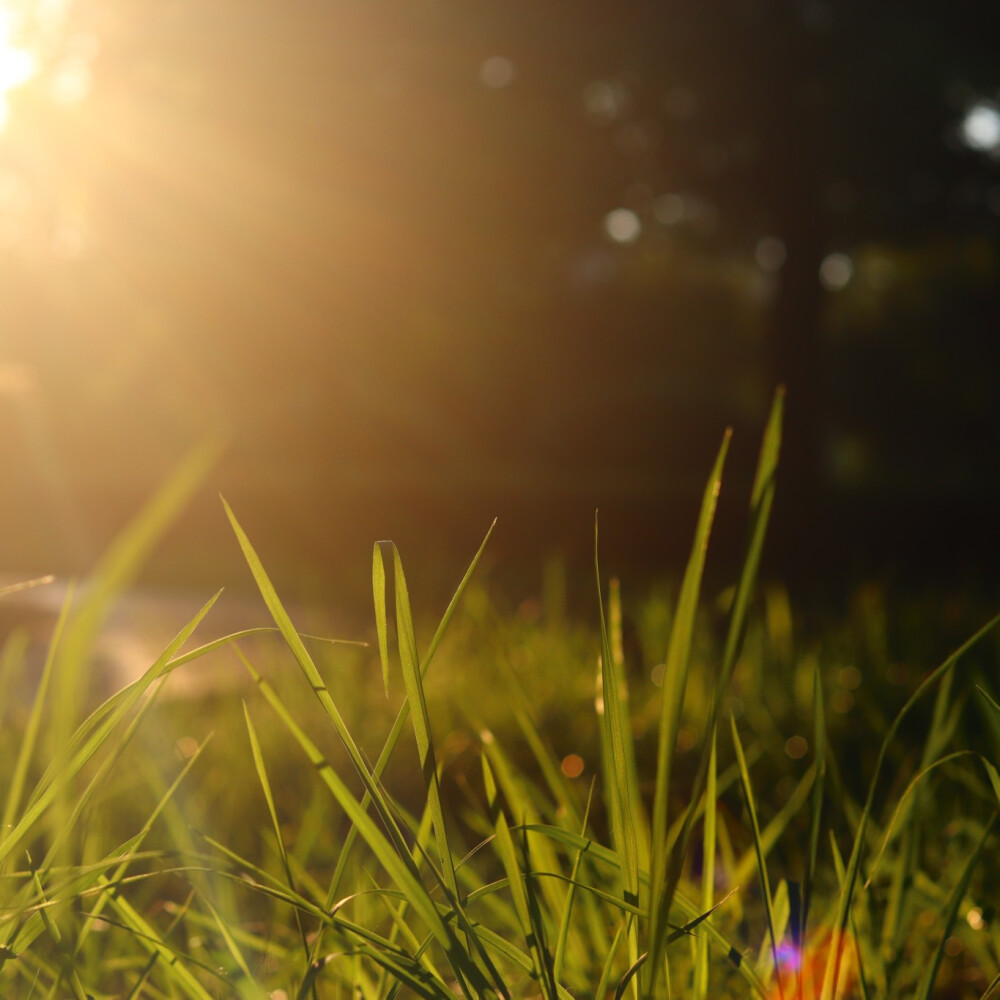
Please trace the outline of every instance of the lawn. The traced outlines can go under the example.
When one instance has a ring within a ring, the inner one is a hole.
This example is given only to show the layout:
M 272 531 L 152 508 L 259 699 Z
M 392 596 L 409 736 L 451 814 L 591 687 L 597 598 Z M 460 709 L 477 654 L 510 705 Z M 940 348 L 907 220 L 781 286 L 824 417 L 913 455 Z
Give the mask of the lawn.
M 1000 940 L 994 891 L 1000 872 L 995 816 L 1000 800 L 997 618 L 986 622 L 939 663 L 924 655 L 938 643 L 921 608 L 898 608 L 872 585 L 860 590 L 847 616 L 802 639 L 793 600 L 780 585 L 758 581 L 780 452 L 781 394 L 766 427 L 750 503 L 745 558 L 728 589 L 705 594 L 701 582 L 728 442 L 725 438 L 707 484 L 688 563 L 679 579 L 637 596 L 601 573 L 595 524 L 594 614 L 588 622 L 566 615 L 557 564 L 538 598 L 496 595 L 476 574 L 489 534 L 438 621 L 413 613 L 401 556 L 391 542 L 373 546 L 373 625 L 358 637 L 301 634 L 233 510 L 224 509 L 271 618 L 258 628 L 199 645 L 198 624 L 212 613 L 213 596 L 139 679 L 102 701 L 92 693 L 93 648 L 104 616 L 205 474 L 211 452 L 199 451 L 125 531 L 55 624 L 45 664 L 32 669 L 19 631 L 8 637 L 0 664 L 3 836 L 0 846 L 0 993 L 5 997 L 297 998 L 606 997 L 914 998 L 1000 996 Z M 178 681 L 222 659 L 239 662 L 244 683 L 192 699 Z

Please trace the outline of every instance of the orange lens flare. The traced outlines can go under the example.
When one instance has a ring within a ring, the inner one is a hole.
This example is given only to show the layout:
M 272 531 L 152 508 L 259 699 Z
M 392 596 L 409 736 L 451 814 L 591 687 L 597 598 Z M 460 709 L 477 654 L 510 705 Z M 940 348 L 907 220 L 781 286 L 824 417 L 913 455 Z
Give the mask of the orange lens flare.
M 825 930 L 802 948 L 789 941 L 783 941 L 777 948 L 778 969 L 776 978 L 768 994 L 768 1000 L 819 1000 L 828 961 L 835 946 L 835 938 L 841 937 L 830 930 Z M 836 1000 L 851 1000 L 855 995 L 855 988 L 858 982 L 856 945 L 848 934 L 842 937 L 839 972 L 837 978 Z

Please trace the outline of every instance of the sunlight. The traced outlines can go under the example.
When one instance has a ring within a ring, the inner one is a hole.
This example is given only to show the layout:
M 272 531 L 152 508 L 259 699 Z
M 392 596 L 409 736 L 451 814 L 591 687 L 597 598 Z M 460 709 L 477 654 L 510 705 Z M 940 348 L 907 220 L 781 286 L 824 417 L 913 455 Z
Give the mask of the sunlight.
M 8 93 L 29 81 L 38 72 L 38 61 L 33 52 L 19 44 L 14 16 L 6 6 L 0 6 L 0 132 L 6 126 L 9 116 Z

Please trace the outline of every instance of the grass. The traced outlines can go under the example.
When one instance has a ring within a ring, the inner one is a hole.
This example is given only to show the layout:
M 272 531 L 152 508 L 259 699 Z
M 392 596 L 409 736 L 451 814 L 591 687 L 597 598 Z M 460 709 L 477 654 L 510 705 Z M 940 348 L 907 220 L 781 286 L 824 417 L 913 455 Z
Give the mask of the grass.
M 1000 996 L 1000 928 L 991 887 L 1000 874 L 995 818 L 1000 798 L 996 618 L 937 665 L 919 663 L 904 697 L 883 609 L 869 590 L 846 621 L 806 647 L 795 643 L 785 591 L 757 581 L 775 484 L 781 429 L 780 393 L 766 429 L 750 503 L 746 555 L 732 588 L 718 596 L 702 594 L 703 573 L 728 445 L 727 434 L 709 477 L 688 564 L 676 589 L 630 605 L 598 569 L 594 630 L 568 622 L 554 603 L 501 614 L 475 573 L 489 533 L 427 643 L 421 643 L 399 551 L 388 541 L 373 546 L 374 625 L 368 646 L 301 635 L 232 509 L 225 509 L 272 624 L 191 648 L 213 596 L 138 680 L 95 707 L 87 699 L 91 651 L 104 616 L 203 477 L 213 451 L 199 450 L 120 537 L 84 592 L 69 598 L 33 680 L 16 632 L 0 657 L 4 781 L 0 787 L 0 995 L 12 997 L 293 998 L 498 997 L 756 997 L 768 1000 Z M 198 702 L 171 697 L 171 676 L 219 656 L 239 658 L 247 675 L 246 688 Z

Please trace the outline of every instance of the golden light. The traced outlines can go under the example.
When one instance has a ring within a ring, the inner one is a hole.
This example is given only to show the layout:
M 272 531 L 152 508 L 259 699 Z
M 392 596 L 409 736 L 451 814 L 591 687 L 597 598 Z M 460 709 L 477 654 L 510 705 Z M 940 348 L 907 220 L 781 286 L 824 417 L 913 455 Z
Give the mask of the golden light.
M 6 6 L 0 6 L 0 131 L 6 126 L 9 116 L 9 109 L 7 95 L 33 78 L 38 73 L 38 60 L 35 54 L 21 43 L 18 37 L 18 26 L 13 12 Z

